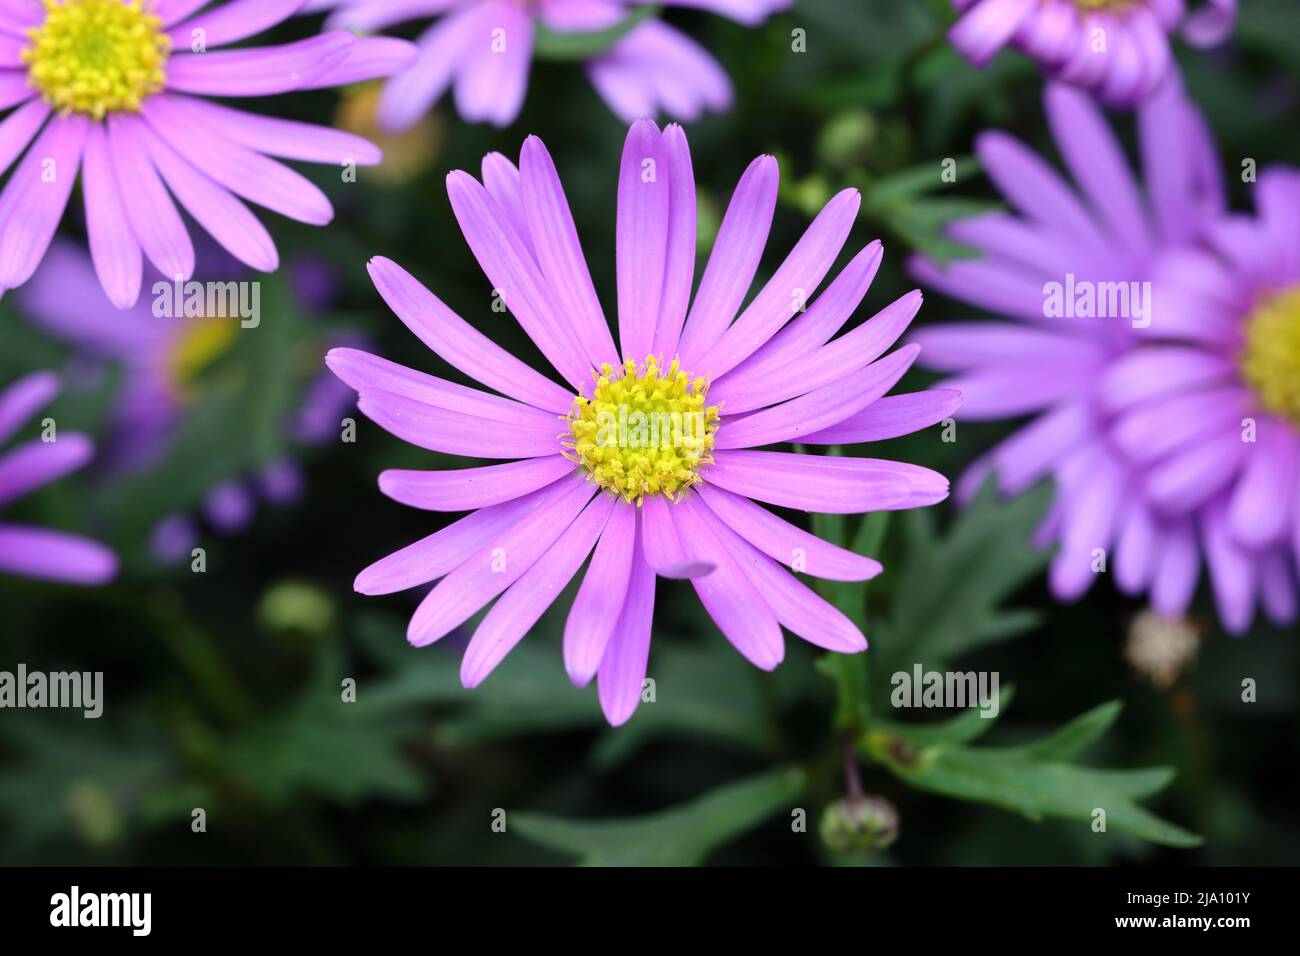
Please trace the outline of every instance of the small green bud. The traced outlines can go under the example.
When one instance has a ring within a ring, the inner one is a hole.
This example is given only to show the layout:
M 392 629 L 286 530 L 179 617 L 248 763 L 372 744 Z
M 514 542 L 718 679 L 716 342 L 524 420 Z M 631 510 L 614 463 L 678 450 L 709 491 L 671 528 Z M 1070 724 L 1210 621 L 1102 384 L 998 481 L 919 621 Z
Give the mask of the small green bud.
M 864 854 L 888 848 L 898 836 L 899 820 L 897 810 L 889 801 L 881 797 L 870 795 L 856 798 L 844 798 L 828 806 L 824 812 L 820 824 L 820 833 L 824 844 L 833 852 L 844 854 Z

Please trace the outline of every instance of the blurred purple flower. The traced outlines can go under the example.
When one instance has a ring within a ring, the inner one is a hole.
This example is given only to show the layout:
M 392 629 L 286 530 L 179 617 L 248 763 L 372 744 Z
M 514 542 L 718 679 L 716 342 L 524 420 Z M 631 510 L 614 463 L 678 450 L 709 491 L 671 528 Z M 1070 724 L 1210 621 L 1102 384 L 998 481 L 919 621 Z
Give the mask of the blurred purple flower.
M 382 38 L 361 39 L 341 30 L 282 46 L 217 50 L 257 35 L 296 14 L 306 0 L 238 0 L 209 6 L 198 0 L 5 0 L 0 3 L 0 111 L 13 110 L 0 124 L 0 175 L 25 153 L 0 196 L 0 292 L 23 285 L 38 268 L 68 202 L 80 169 L 90 248 L 103 289 L 119 309 L 138 301 L 145 257 L 165 276 L 189 279 L 196 265 L 193 244 L 172 197 L 229 253 L 256 270 L 274 271 L 279 257 L 269 233 L 244 204 L 244 200 L 303 222 L 322 226 L 333 218 L 331 203 L 317 187 L 271 157 L 331 164 L 377 165 L 381 152 L 365 140 L 336 130 L 234 110 L 206 97 L 249 97 L 336 86 L 393 73 L 411 64 L 415 50 L 404 41 Z
M 488 676 L 595 552 L 566 622 L 565 665 L 575 685 L 598 678 L 600 702 L 611 724 L 626 722 L 640 701 L 651 633 L 656 575 L 690 579 L 706 611 L 737 650 L 758 667 L 772 670 L 783 658 L 782 626 L 815 645 L 842 652 L 864 651 L 867 642 L 852 622 L 781 566 L 836 580 L 866 580 L 880 572 L 879 562 L 822 541 L 755 503 L 830 514 L 923 507 L 947 498 L 948 481 L 930 469 L 892 461 L 751 450 L 785 442 L 831 445 L 891 438 L 934 425 L 957 407 L 956 393 L 937 391 L 884 397 L 917 357 L 914 345 L 884 356 L 921 306 L 918 291 L 904 296 L 867 322 L 831 341 L 864 299 L 882 257 L 878 241 L 863 248 L 805 311 L 804 303 L 831 270 L 857 217 L 861 197 L 850 188 L 830 200 L 765 286 L 743 308 L 771 227 L 778 188 L 778 165 L 771 155 L 754 159 L 735 190 L 692 305 L 697 240 L 695 186 L 687 140 L 681 128 L 640 120 L 628 132 L 619 173 L 615 255 L 620 352 L 606 322 L 555 166 L 541 139 L 526 139 L 518 168 L 496 153 L 498 175 L 482 184 L 461 170 L 447 177 L 451 204 L 466 240 L 493 287 L 510 290 L 509 310 L 567 384 L 544 377 L 480 334 L 390 259 L 372 259 L 369 271 L 387 305 L 431 350 L 499 395 L 425 375 L 362 351 L 336 348 L 326 358 L 332 371 L 359 392 L 359 410 L 396 436 L 424 449 L 508 463 L 450 471 L 386 471 L 379 478 L 382 493 L 414 508 L 471 514 L 362 570 L 354 587 L 365 594 L 388 594 L 436 581 L 409 623 L 408 639 L 421 647 L 443 638 L 499 596 L 477 628 L 462 660 L 461 680 L 471 688 Z M 649 454 L 645 434 L 601 432 L 625 411 L 627 418 L 679 414 Z
M 1039 62 L 1053 78 L 1089 89 L 1106 104 L 1119 107 L 1135 105 L 1156 90 L 1174 68 L 1168 37 L 1181 26 L 1184 38 L 1197 47 L 1216 46 L 1231 33 L 1236 17 L 1237 0 L 1209 0 L 1189 17 L 1185 0 L 952 0 L 962 16 L 949 34 L 953 45 L 976 66 L 985 67 L 1004 46 L 1011 44 Z
M 0 522 L 0 571 L 31 577 L 84 585 L 99 585 L 111 580 L 118 571 L 117 558 L 104 546 L 87 538 L 56 531 Z M 52 440 L 34 439 L 0 454 L 0 508 L 33 491 L 85 465 L 93 455 L 93 444 L 84 434 L 55 432 Z M 27 420 L 56 396 L 60 388 L 58 378 L 50 372 L 37 372 L 20 379 L 0 393 L 0 444 L 10 439 Z
M 379 101 L 379 122 L 392 132 L 411 128 L 450 87 L 459 113 L 464 120 L 507 126 L 516 118 L 524 100 L 534 47 L 536 22 L 560 34 L 592 33 L 612 29 L 650 0 L 401 0 L 312 0 L 306 11 L 333 10 L 328 25 L 376 31 L 411 20 L 440 17 L 418 40 L 419 56 L 414 66 L 389 81 Z M 664 112 L 681 121 L 694 121 L 706 110 L 728 110 L 732 101 L 732 86 L 721 66 L 695 41 L 652 16 L 634 26 L 605 52 L 585 64 L 590 81 L 611 109 L 626 122 Z M 793 0 L 657 0 L 667 5 L 709 10 L 746 25 L 756 26 L 771 14 L 789 7 Z
M 1015 321 L 953 324 L 922 330 L 915 335 L 931 367 L 957 375 L 941 384 L 962 390 L 964 419 L 993 420 L 1033 415 L 1034 420 L 995 448 L 962 480 L 957 496 L 965 500 L 990 471 L 1005 494 L 1015 494 L 1050 474 L 1056 481 L 1056 498 L 1040 540 L 1061 544 L 1051 569 L 1051 589 L 1064 601 L 1083 595 L 1101 570 L 1111 570 L 1125 594 L 1148 593 L 1156 611 L 1174 617 L 1189 607 L 1204 551 L 1222 622 L 1233 633 L 1248 629 L 1258 599 L 1276 622 L 1289 623 L 1296 615 L 1295 561 L 1300 559 L 1300 191 L 1294 171 L 1268 171 L 1255 187 L 1259 214 L 1253 218 L 1227 215 L 1217 155 L 1204 122 L 1174 82 L 1164 86 L 1137 114 L 1145 191 L 1135 182 L 1120 145 L 1095 105 L 1081 92 L 1059 84 L 1046 90 L 1046 109 L 1057 144 L 1077 190 L 1019 141 L 999 132 L 984 133 L 976 145 L 983 166 L 1013 209 L 955 222 L 950 235 L 984 254 L 941 267 L 922 259 L 913 268 L 923 283 Z

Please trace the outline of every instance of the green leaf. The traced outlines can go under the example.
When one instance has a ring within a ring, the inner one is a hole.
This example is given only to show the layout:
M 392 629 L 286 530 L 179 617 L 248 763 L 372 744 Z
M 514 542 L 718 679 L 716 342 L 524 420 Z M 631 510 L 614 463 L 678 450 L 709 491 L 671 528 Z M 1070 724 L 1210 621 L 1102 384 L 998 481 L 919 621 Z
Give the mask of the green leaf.
M 1182 848 L 1200 845 L 1201 838 L 1150 813 L 1135 802 L 1163 790 L 1175 775 L 1170 767 L 1120 770 L 1079 766 L 1068 762 L 1107 731 L 1118 715 L 1121 705 L 1114 701 L 1091 711 L 1040 741 L 1016 747 L 971 747 L 966 744 L 978 733 L 976 712 L 965 714 L 941 728 L 878 724 L 860 740 L 863 751 L 911 786 L 957 799 L 987 803 L 1012 811 L 1037 822 L 1050 816 L 1092 823 L 1096 809 L 1105 810 L 1107 827 L 1118 828 L 1155 843 Z
M 874 689 L 886 694 L 889 675 L 918 663 L 937 670 L 961 655 L 1016 636 L 1037 625 L 1037 613 L 1003 609 L 1002 602 L 1045 568 L 1050 554 L 1035 548 L 1029 538 L 1046 510 L 1051 490 L 1043 485 L 1006 502 L 999 500 L 989 482 L 944 535 L 936 530 L 933 512 L 923 509 L 900 515 L 901 552 L 889 567 L 893 589 L 888 616 L 874 620 L 871 634 L 874 671 L 880 677 Z
M 638 25 L 649 18 L 658 16 L 661 8 L 656 5 L 646 5 L 635 10 L 618 23 L 604 30 L 580 32 L 555 32 L 539 22 L 536 26 L 534 44 L 534 54 L 538 59 L 556 61 L 584 61 L 602 54 Z
M 375 795 L 411 801 L 427 795 L 428 782 L 402 754 L 402 747 L 420 728 L 407 714 L 359 704 L 366 687 L 358 689 L 358 702 L 345 702 L 342 697 L 342 656 L 334 647 L 321 654 L 310 682 L 285 706 L 264 720 L 252 724 L 228 741 L 216 761 L 227 773 L 244 781 L 270 807 L 284 807 L 305 794 L 313 794 L 350 806 Z
M 532 842 L 579 858 L 581 864 L 591 866 L 689 866 L 701 864 L 714 851 L 791 805 L 803 791 L 807 781 L 801 769 L 777 768 L 739 782 L 728 784 L 677 807 L 640 817 L 585 822 L 532 814 L 509 815 L 507 824 Z

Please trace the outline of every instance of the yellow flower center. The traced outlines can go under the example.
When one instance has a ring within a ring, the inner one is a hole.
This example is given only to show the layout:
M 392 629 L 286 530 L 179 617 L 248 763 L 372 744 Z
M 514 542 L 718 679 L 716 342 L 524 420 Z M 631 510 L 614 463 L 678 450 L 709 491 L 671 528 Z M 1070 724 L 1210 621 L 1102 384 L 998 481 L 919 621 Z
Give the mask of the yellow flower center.
M 1300 285 L 1264 302 L 1249 319 L 1246 331 L 1246 344 L 1241 359 L 1241 366 L 1245 380 L 1252 388 L 1261 404 L 1269 411 L 1300 426 Z
M 238 326 L 237 320 L 224 317 L 215 317 L 189 321 L 172 346 L 168 355 L 168 379 L 175 394 L 183 400 L 193 399 L 196 389 L 196 383 L 202 373 L 230 350 L 234 343 Z
M 52 107 L 63 113 L 78 112 L 100 119 L 110 112 L 138 111 L 144 99 L 162 89 L 165 81 L 164 67 L 172 47 L 160 20 L 142 0 L 44 0 L 45 21 L 28 32 L 32 43 L 21 52 L 31 83 Z
M 626 502 L 640 504 L 645 495 L 661 494 L 674 501 L 699 478 L 697 468 L 709 462 L 719 418 L 719 408 L 705 405 L 708 381 L 680 371 L 676 358 L 666 370 L 651 355 L 640 368 L 629 358 L 619 370 L 606 363 L 595 377 L 594 397 L 577 396 L 568 418 L 569 432 L 566 456 L 579 463 L 599 486 L 620 495 Z

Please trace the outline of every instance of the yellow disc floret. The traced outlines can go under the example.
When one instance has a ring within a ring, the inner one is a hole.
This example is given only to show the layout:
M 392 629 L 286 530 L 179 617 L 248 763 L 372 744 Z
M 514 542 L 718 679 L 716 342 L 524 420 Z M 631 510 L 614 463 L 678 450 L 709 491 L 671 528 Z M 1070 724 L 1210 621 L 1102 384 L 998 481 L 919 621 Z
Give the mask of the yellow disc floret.
M 1252 388 L 1261 404 L 1269 411 L 1300 426 L 1300 286 L 1265 301 L 1249 319 L 1246 331 L 1246 344 L 1241 360 L 1241 366 L 1245 380 Z
M 675 502 L 698 479 L 697 468 L 709 462 L 719 418 L 719 408 L 706 405 L 707 380 L 682 372 L 676 359 L 664 370 L 653 355 L 640 367 L 629 358 L 620 369 L 605 363 L 596 377 L 593 397 L 577 396 L 569 416 L 568 456 L 585 468 L 594 482 L 639 506 L 645 495 L 661 494 Z
M 27 64 L 29 81 L 52 107 L 63 113 L 83 113 L 98 120 L 115 111 L 138 111 L 144 99 L 162 89 L 165 82 L 164 68 L 172 46 L 160 20 L 142 0 L 44 0 L 45 21 L 28 32 L 31 42 L 22 52 L 22 60 Z

